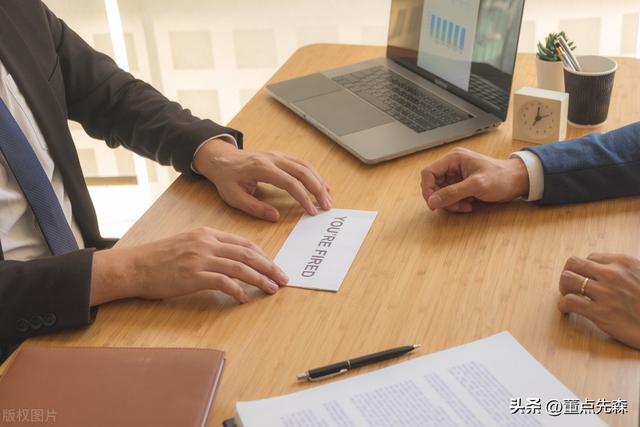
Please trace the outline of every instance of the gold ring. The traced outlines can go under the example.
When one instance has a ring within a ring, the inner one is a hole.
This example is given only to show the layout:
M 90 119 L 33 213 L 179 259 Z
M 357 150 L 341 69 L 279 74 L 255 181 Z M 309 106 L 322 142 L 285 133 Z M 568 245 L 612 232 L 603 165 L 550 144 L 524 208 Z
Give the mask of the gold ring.
M 586 288 L 590 279 L 591 278 L 585 277 L 582 282 L 580 292 L 582 296 L 586 296 L 585 293 Z

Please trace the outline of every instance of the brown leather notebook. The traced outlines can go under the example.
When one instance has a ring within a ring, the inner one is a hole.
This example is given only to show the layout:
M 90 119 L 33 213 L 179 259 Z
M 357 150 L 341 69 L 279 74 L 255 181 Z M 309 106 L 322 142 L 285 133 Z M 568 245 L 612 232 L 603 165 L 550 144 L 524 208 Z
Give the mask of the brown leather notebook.
M 52 347 L 26 344 L 18 350 L 11 364 L 0 378 L 0 426 L 46 424 L 69 427 L 134 427 L 176 427 L 198 427 L 205 426 L 224 364 L 224 352 L 207 349 Z

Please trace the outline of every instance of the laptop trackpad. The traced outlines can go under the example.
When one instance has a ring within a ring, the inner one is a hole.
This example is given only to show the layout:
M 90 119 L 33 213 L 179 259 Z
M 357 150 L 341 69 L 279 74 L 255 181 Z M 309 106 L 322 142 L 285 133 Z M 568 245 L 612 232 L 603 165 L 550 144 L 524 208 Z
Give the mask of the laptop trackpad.
M 294 105 L 304 112 L 310 119 L 319 123 L 337 135 L 341 136 L 389 123 L 395 120 L 365 101 L 345 90 L 339 91 L 293 103 Z

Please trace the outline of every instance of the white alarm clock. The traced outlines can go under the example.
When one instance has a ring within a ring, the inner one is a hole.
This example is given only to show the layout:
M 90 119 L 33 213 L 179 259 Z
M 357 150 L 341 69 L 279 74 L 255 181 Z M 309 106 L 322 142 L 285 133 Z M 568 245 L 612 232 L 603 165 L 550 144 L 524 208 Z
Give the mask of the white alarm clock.
M 514 93 L 513 139 L 534 143 L 547 143 L 559 141 L 566 139 L 569 94 L 567 93 L 528 87 L 523 87 Z

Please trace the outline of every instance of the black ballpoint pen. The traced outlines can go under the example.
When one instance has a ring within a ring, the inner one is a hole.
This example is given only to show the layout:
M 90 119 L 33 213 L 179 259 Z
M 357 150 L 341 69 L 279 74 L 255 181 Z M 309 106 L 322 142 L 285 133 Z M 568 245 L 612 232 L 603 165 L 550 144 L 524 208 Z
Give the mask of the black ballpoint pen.
M 331 377 L 345 373 L 350 370 L 371 364 L 376 363 L 403 355 L 420 347 L 420 343 L 413 345 L 409 345 L 391 349 L 376 353 L 347 360 L 311 370 L 297 375 L 297 380 L 304 380 L 315 381 Z

